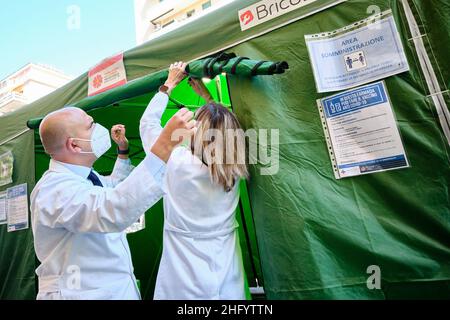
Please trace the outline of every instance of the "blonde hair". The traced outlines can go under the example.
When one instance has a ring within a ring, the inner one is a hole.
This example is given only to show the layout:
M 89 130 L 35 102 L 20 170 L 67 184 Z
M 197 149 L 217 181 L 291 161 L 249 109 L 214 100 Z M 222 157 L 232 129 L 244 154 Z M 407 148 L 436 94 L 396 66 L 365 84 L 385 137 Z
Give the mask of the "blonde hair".
M 226 108 L 220 104 L 214 103 L 209 103 L 197 111 L 195 116 L 197 121 L 197 133 L 192 137 L 191 146 L 192 153 L 198 157 L 208 168 L 210 176 L 212 182 L 223 187 L 225 192 L 229 192 L 241 178 L 248 178 L 249 175 L 246 162 L 245 145 L 245 135 L 235 115 Z

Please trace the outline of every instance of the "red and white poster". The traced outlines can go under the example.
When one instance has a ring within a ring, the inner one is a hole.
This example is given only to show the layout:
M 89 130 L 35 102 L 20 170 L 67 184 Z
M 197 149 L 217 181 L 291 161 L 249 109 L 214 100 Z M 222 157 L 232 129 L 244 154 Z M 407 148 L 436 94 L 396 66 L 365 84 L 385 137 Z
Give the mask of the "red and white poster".
M 125 84 L 127 83 L 126 72 L 123 60 L 123 53 L 121 53 L 106 59 L 91 69 L 88 74 L 88 96 L 93 96 L 111 89 Z

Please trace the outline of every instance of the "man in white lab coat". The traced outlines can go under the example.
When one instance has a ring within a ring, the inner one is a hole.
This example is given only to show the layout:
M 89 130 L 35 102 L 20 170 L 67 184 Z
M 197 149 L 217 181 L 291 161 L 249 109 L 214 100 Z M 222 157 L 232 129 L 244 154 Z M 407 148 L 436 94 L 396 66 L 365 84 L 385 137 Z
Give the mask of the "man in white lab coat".
M 51 156 L 49 169 L 37 184 L 31 195 L 31 208 L 35 250 L 41 264 L 36 271 L 39 279 L 39 291 L 37 299 L 141 299 L 134 276 L 129 248 L 124 231 L 162 197 L 162 180 L 165 170 L 165 165 L 173 149 L 180 141 L 173 141 L 172 134 L 181 129 L 191 133 L 194 129 L 193 113 L 185 109 L 180 110 L 169 122 L 160 136 L 139 166 L 133 169 L 127 156 L 128 142 L 125 136 L 125 127 L 120 125 L 114 126 L 112 130 L 113 140 L 118 144 L 119 156 L 110 177 L 101 176 L 92 169 L 94 162 L 109 149 L 111 144 L 108 130 L 96 123 L 83 110 L 76 108 L 65 108 L 48 115 L 42 122 L 40 128 L 40 136 L 46 152 Z M 177 76 L 173 80 L 177 85 Z

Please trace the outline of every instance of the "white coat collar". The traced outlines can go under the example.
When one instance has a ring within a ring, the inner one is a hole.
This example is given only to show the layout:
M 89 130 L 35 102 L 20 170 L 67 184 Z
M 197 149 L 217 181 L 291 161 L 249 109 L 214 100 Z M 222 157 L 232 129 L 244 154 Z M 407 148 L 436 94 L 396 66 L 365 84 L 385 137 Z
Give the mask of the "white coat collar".
M 88 177 L 92 169 L 88 167 L 70 164 L 51 159 L 50 162 L 49 170 L 51 171 L 60 172 L 71 172 L 85 179 Z

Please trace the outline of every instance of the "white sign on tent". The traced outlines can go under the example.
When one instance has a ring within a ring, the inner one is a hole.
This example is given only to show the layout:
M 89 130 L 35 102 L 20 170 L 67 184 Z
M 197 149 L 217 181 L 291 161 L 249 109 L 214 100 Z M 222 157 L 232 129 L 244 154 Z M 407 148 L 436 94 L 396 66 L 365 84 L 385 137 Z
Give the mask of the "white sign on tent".
M 120 53 L 104 60 L 100 63 L 91 69 L 88 74 L 88 96 L 92 96 L 112 89 L 119 86 L 126 84 L 127 82 L 126 72 L 123 59 L 124 59 L 124 54 Z
M 338 179 L 372 173 L 409 167 L 409 165 L 384 82 L 378 82 L 318 100 L 318 105 L 323 121 L 324 130 L 336 178 Z
M 7 210 L 8 232 L 12 232 L 21 230 L 28 229 L 29 225 L 28 212 L 28 203 L 27 188 L 27 184 L 22 184 L 7 189 L 6 210 Z
M 317 89 L 318 93 L 338 91 L 352 88 L 410 70 L 409 66 L 397 28 L 390 9 L 379 15 L 357 22 L 346 27 L 335 31 L 311 35 L 305 35 L 306 42 L 314 74 Z
M 300 8 L 302 8 L 318 2 L 320 0 L 263 0 L 242 9 L 238 12 L 241 29 L 243 31 L 247 30 L 269 21 Z M 347 0 L 334 0 L 327 4 L 320 7 L 320 9 L 312 8 L 308 13 L 308 15 L 346 1 Z M 301 17 L 297 17 L 297 19 Z

